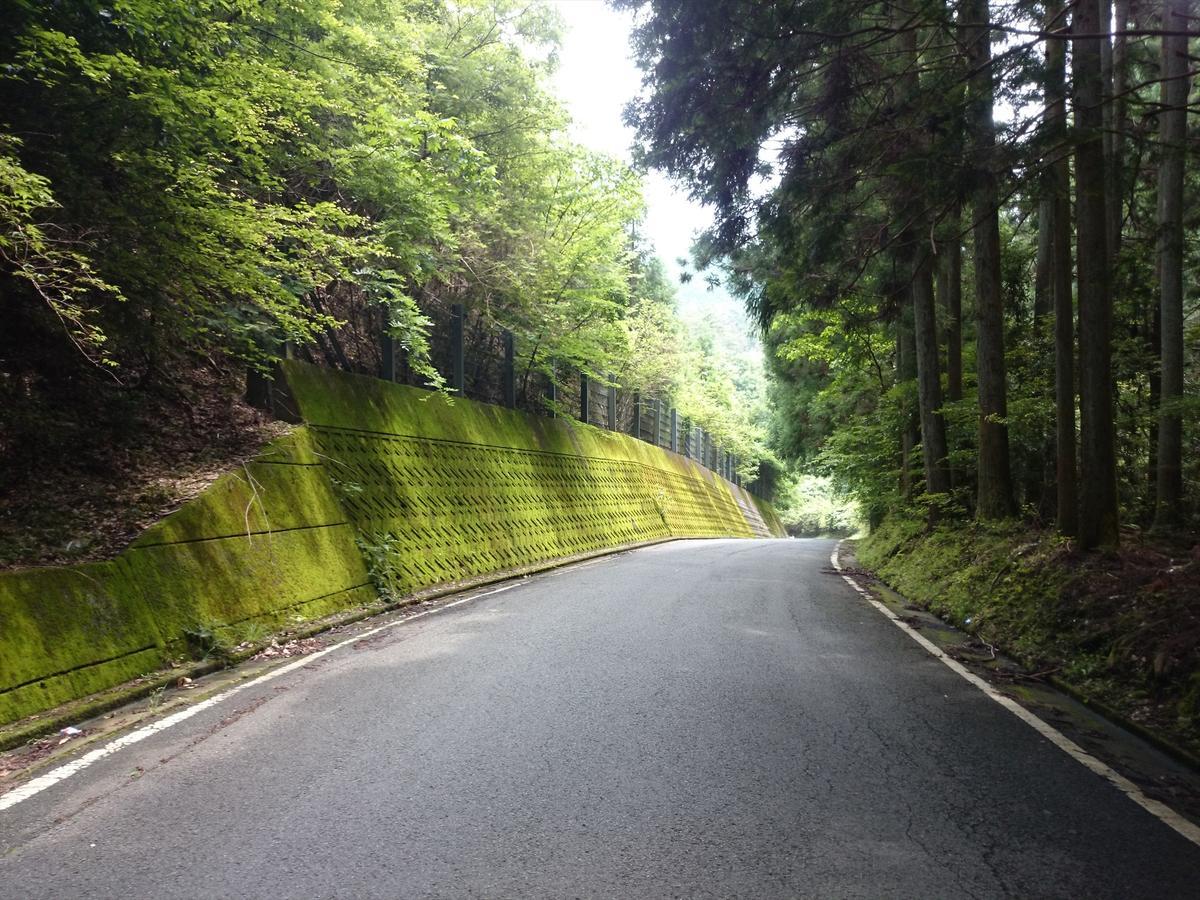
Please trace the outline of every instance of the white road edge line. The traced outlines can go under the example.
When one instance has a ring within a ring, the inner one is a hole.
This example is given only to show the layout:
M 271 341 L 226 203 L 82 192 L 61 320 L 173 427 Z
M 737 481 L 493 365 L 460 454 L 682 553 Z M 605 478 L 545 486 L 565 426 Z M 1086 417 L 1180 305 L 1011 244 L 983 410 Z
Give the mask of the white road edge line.
M 997 703 L 1013 714 L 1079 763 L 1107 780 L 1134 802 L 1194 844 L 1200 847 L 1200 828 L 1168 806 L 1147 796 L 1132 782 L 1086 751 L 1062 733 L 970 671 L 912 628 L 884 604 L 877 600 L 850 576 L 844 573 L 839 561 L 840 545 L 834 549 L 830 559 L 832 566 L 851 587 L 932 655 Z
M 180 723 L 224 701 L 247 688 L 258 685 L 294 671 L 338 650 L 372 636 L 429 615 L 442 612 L 462 604 L 518 587 L 525 582 L 520 581 L 456 600 L 450 603 L 375 627 L 324 649 L 300 658 L 233 687 L 223 692 L 122 736 L 70 762 L 56 768 L 0 796 L 0 812 L 11 808 L 74 775 L 102 759 Z

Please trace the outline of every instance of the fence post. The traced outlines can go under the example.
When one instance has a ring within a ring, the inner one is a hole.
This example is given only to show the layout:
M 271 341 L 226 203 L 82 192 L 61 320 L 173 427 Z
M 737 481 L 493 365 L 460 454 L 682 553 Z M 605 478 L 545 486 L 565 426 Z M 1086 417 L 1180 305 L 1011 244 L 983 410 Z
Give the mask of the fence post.
M 546 393 L 546 397 L 549 410 L 549 414 L 551 418 L 557 418 L 557 386 L 555 378 L 556 372 L 556 366 L 551 364 L 549 368 L 548 381 Z
M 590 424 L 590 418 L 589 378 L 585 372 L 580 371 L 580 420 L 585 424 Z
M 678 412 L 676 408 L 671 408 L 670 413 L 670 449 L 674 452 L 678 452 Z
M 617 425 L 616 421 L 617 413 L 617 390 L 614 377 L 611 373 L 607 376 L 610 384 L 607 390 L 607 426 L 609 430 L 617 430 Z
M 450 337 L 451 377 L 451 391 L 461 396 L 465 396 L 464 320 L 464 310 L 462 304 L 453 304 L 451 308 Z
M 634 392 L 633 399 L 633 412 L 632 435 L 636 438 L 641 439 L 641 397 L 640 392 Z
M 504 359 L 504 404 L 511 409 L 516 407 L 515 351 L 513 333 L 506 329 L 503 333 Z

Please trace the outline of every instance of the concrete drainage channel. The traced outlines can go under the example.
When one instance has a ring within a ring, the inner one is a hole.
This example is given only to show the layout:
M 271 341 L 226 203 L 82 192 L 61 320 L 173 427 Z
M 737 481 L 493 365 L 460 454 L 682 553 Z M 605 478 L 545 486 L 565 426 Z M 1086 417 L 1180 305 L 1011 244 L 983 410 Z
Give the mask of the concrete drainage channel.
M 834 571 L 924 648 L 1089 769 L 1104 777 L 1158 818 L 1196 844 L 1200 846 L 1200 772 L 1177 760 L 1145 739 L 1045 681 L 1045 673 L 1035 672 L 909 601 L 859 569 L 844 544 L 839 544 L 830 559 Z

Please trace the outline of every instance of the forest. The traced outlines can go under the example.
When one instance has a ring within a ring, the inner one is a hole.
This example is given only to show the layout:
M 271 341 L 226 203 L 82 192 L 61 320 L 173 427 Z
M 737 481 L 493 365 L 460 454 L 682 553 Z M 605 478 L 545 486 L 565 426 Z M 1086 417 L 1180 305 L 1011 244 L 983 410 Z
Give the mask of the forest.
M 751 480 L 768 452 L 761 375 L 747 368 L 711 318 L 685 325 L 676 310 L 674 285 L 638 230 L 644 211 L 641 178 L 629 165 L 571 141 L 566 110 L 551 88 L 561 26 L 552 9 L 515 0 L 319 0 L 295 4 L 230 0 L 43 3 L 17 0 L 0 43 L 0 270 L 6 322 L 0 333 L 0 507 L 0 564 L 31 563 L 104 555 L 260 445 L 278 425 L 241 401 L 247 377 L 264 376 L 285 352 L 334 368 L 380 375 L 383 332 L 390 338 L 391 361 L 408 383 L 446 389 L 445 326 L 454 306 L 465 308 L 471 398 L 488 399 L 499 383 L 494 364 L 505 330 L 515 335 L 519 405 L 543 413 L 550 381 L 568 397 L 582 371 L 599 384 L 620 384 L 623 396 L 662 397 L 739 459 Z
M 920 508 L 933 517 L 969 514 L 986 521 L 1025 516 L 1052 524 L 1087 548 L 1117 546 L 1122 528 L 1193 529 L 1199 460 L 1196 399 L 1198 320 L 1184 286 L 1196 283 L 1195 132 L 1188 37 L 1196 28 L 1195 4 L 1130 2 L 710 3 L 628 1 L 627 7 L 647 7 L 637 38 L 649 90 L 629 110 L 648 163 L 666 168 L 719 211 L 719 222 L 697 252 L 728 275 L 765 332 L 772 366 L 775 438 L 781 452 L 830 472 L 861 500 L 875 523 L 894 506 Z

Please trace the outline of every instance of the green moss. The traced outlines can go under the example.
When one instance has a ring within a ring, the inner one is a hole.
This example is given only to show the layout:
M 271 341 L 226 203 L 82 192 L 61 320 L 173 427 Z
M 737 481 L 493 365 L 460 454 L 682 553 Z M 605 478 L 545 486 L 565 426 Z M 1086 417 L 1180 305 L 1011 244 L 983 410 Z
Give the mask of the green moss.
M 1060 592 L 1070 572 L 1049 562 L 1061 549 L 1053 539 L 1030 540 L 1028 531 L 1017 524 L 954 523 L 931 529 L 919 520 L 892 516 L 858 548 L 859 559 L 903 595 L 1025 658 L 1043 659 L 1063 648 L 1056 646 L 1061 629 L 1058 613 Z
M 169 656 L 191 653 L 187 636 L 216 631 L 231 635 L 250 626 L 275 628 L 371 602 L 376 597 L 350 526 L 304 428 L 269 445 L 255 460 L 216 481 L 206 492 L 149 530 L 110 563 L 0 575 L 0 722 L 10 721 L 113 686 L 156 668 Z
M 261 534 L 305 527 L 320 527 L 344 523 L 345 519 L 324 470 L 308 446 L 309 436 L 304 432 L 287 437 L 268 448 L 259 458 L 220 478 L 198 498 L 144 532 L 131 546 L 140 547 L 250 534 Z M 301 446 L 312 463 L 293 462 Z
M 163 640 L 153 617 L 137 597 L 129 592 L 112 563 L 96 563 L 60 568 L 31 569 L 0 574 L 0 722 L 11 721 L 138 676 L 157 667 L 163 661 Z
M 674 536 L 740 536 L 781 531 L 774 510 L 689 460 L 624 435 L 288 362 L 286 374 L 308 425 L 268 446 L 256 459 L 216 481 L 205 493 L 148 530 L 112 563 L 0 575 L 0 723 L 108 688 L 157 667 L 169 656 L 210 654 L 240 637 L 376 601 L 379 593 L 397 594 L 609 548 Z
M 349 519 L 355 523 L 375 581 L 385 591 L 402 592 L 609 547 L 672 536 L 752 536 L 751 518 L 762 519 L 749 497 L 690 460 L 622 434 L 439 395 L 368 378 L 324 371 L 294 361 L 284 366 L 292 392 L 308 422 Z

